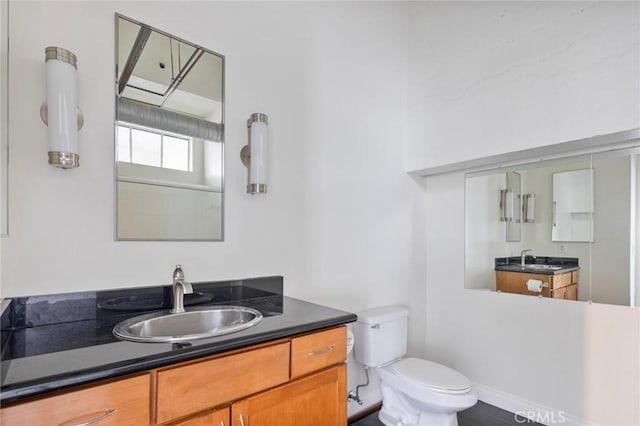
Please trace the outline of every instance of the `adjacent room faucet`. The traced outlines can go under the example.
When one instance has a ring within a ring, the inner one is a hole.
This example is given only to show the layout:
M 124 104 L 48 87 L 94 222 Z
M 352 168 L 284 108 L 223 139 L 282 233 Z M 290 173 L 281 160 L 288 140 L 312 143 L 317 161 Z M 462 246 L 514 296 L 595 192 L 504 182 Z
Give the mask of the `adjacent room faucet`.
M 526 253 L 532 251 L 532 249 L 526 249 L 521 251 L 521 266 L 525 266 L 526 260 Z
M 185 312 L 184 305 L 184 294 L 189 294 L 193 293 L 193 289 L 191 284 L 185 280 L 185 277 L 181 265 L 176 265 L 173 274 L 173 309 L 169 312 L 174 313 L 180 313 Z

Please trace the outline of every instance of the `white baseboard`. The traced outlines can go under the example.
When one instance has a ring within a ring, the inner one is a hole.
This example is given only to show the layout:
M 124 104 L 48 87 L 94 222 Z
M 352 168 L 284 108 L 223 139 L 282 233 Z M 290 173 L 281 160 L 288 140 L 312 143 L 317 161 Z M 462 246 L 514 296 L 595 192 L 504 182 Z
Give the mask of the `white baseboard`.
M 508 393 L 479 384 L 474 383 L 474 387 L 477 393 L 478 399 L 482 401 L 502 409 L 518 414 L 523 417 L 528 418 L 538 423 L 546 425 L 581 426 L 586 426 L 585 421 L 575 416 L 560 410 L 555 410 Z

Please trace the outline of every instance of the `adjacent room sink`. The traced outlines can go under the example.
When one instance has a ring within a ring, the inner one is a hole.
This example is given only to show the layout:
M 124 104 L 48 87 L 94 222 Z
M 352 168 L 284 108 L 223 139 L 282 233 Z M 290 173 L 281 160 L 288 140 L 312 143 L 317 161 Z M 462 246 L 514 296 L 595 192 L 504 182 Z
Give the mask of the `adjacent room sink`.
M 527 264 L 521 267 L 524 269 L 539 270 L 557 270 L 562 269 L 562 266 L 545 264 Z
M 241 331 L 257 324 L 264 318 L 260 312 L 252 308 L 236 306 L 211 306 L 200 308 L 193 308 L 187 311 L 179 313 L 171 313 L 167 311 L 158 312 L 137 316 L 121 322 L 114 327 L 113 332 L 116 337 L 126 340 L 141 342 L 176 342 L 213 337 Z

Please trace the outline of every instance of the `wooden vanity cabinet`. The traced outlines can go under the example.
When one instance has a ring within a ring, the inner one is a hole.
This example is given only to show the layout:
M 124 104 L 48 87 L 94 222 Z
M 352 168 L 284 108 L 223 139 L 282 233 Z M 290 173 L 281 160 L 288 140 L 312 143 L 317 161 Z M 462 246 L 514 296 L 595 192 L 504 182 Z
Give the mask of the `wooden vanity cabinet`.
M 0 426 L 68 426 L 90 424 L 101 426 L 115 425 L 210 426 L 347 426 L 346 389 L 346 325 L 290 338 L 286 338 L 153 370 L 127 378 L 114 380 L 0 408 Z
M 496 271 L 496 290 L 501 292 L 521 294 L 546 297 L 557 298 L 569 300 L 577 300 L 578 284 L 579 271 L 575 271 L 552 275 L 521 272 L 503 271 Z M 547 283 L 548 287 L 544 287 L 540 293 L 527 291 L 527 282 L 529 279 L 540 280 L 544 283 Z
M 144 425 L 149 423 L 150 413 L 150 374 L 145 374 L 130 378 L 117 380 L 68 392 L 62 393 L 0 409 L 0 425 L 5 426 L 50 426 L 54 425 L 69 426 L 95 424 L 100 426 L 137 425 Z
M 194 412 L 208 406 L 226 403 L 230 405 L 230 420 L 223 420 L 229 417 L 229 411 L 216 418 L 211 418 L 209 414 L 192 418 L 176 425 L 201 426 L 318 426 L 347 426 L 346 387 L 346 326 L 335 328 L 294 337 L 283 342 L 239 353 L 176 367 L 169 367 L 157 372 L 157 424 L 163 424 L 168 419 Z

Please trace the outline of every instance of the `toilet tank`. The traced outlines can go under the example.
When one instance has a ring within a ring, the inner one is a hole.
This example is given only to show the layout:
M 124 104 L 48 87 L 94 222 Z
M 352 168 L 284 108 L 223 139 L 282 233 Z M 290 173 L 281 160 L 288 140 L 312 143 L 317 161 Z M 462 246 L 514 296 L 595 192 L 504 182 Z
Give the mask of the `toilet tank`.
M 373 367 L 382 365 L 401 357 L 407 353 L 407 325 L 408 309 L 400 306 L 387 306 L 366 310 L 358 313 L 358 319 L 353 327 L 354 339 L 354 355 L 356 360 L 364 365 Z

